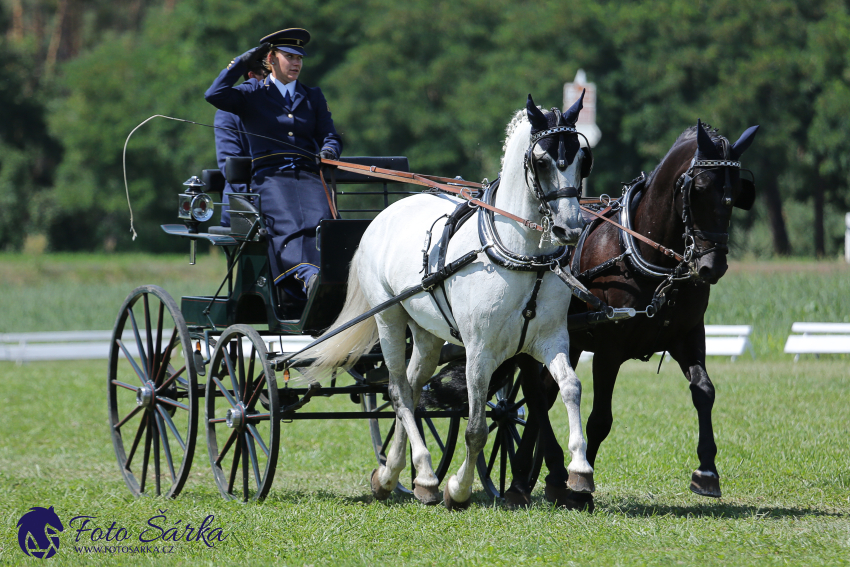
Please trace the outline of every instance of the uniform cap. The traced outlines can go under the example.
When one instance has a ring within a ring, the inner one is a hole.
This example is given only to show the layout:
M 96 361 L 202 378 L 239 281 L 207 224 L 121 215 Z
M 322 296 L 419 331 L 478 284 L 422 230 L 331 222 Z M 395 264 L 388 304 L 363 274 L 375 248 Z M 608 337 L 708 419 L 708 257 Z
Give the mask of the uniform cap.
M 289 28 L 275 32 L 264 37 L 260 40 L 260 44 L 265 43 L 269 43 L 276 49 L 286 52 L 300 55 L 304 57 L 308 56 L 303 48 L 310 40 L 311 36 L 309 32 L 302 28 Z

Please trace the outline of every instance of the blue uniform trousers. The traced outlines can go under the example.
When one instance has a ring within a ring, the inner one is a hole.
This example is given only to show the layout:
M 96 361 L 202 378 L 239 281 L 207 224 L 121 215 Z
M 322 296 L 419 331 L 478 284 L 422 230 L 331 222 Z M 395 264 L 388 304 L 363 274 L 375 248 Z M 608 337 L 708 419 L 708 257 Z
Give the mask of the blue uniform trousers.
M 268 236 L 270 267 L 275 284 L 280 285 L 296 299 L 306 299 L 305 286 L 311 276 L 319 271 L 320 256 L 316 246 L 316 229 L 321 220 L 333 218 L 319 175 L 310 171 L 291 167 L 269 168 L 255 172 L 253 190 L 260 194 L 263 217 L 269 232 Z

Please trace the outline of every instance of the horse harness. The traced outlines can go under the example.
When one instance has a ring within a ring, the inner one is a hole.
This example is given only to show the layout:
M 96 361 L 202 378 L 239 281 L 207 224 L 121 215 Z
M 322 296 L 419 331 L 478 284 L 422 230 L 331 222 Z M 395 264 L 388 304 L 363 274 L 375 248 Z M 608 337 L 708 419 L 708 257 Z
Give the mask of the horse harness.
M 582 233 L 572 255 L 570 268 L 574 276 L 586 285 L 597 276 L 622 261 L 627 261 L 638 274 L 650 279 L 661 280 L 649 305 L 641 312 L 650 318 L 654 317 L 666 303 L 674 307 L 679 283 L 698 279 L 695 260 L 716 250 L 727 250 L 728 233 L 716 233 L 698 230 L 694 226 L 691 197 L 695 178 L 711 169 L 722 167 L 726 168 L 723 202 L 727 206 L 731 205 L 729 168 L 741 168 L 740 161 L 728 160 L 699 160 L 695 154 L 687 171 L 677 179 L 674 194 L 682 192 L 682 220 L 686 230 L 683 236 L 685 243 L 685 253 L 680 255 L 635 232 L 633 228 L 633 216 L 641 199 L 647 178 L 643 171 L 640 176 L 623 186 L 623 196 L 620 200 L 601 199 L 606 206 L 600 213 L 590 211 L 596 218 Z M 623 252 L 584 272 L 580 272 L 580 259 L 587 236 L 600 225 L 604 220 L 618 227 L 619 239 Z M 643 258 L 636 244 L 636 238 L 680 262 L 672 269 L 654 265 Z M 697 238 L 712 245 L 706 249 L 698 247 Z M 663 327 L 669 326 L 670 316 L 668 312 L 663 323 Z M 619 212 L 620 224 L 609 219 Z M 704 169 L 694 175 L 695 168 Z
M 478 212 L 478 230 L 482 249 L 493 263 L 507 269 L 517 271 L 534 271 L 537 275 L 531 295 L 522 312 L 524 320 L 516 353 L 520 352 L 524 344 L 529 322 L 536 317 L 536 301 L 542 282 L 543 277 L 547 271 L 552 271 L 569 287 L 573 295 L 599 309 L 605 309 L 604 303 L 588 292 L 586 288 L 567 271 L 561 270 L 568 258 L 568 248 L 564 246 L 560 247 L 552 254 L 535 256 L 519 255 L 512 252 L 502 243 L 494 224 L 494 214 L 492 210 L 478 207 L 467 201 L 459 204 L 452 213 L 438 218 L 427 233 L 423 253 L 423 267 L 424 277 L 430 277 L 444 271 L 447 248 L 451 238 L 465 222 L 471 218 L 474 212 Z M 445 277 L 438 282 L 448 311 L 444 310 L 435 290 L 436 284 L 426 290 L 431 294 L 453 337 L 462 343 L 463 340 L 451 313 L 451 306 L 444 285 Z M 435 273 L 430 271 L 429 253 L 433 227 L 438 221 L 448 216 L 444 226 L 442 236 L 437 246 L 437 259 Z M 483 197 L 485 203 L 493 203 L 500 181 L 498 177 L 494 182 L 486 184 Z

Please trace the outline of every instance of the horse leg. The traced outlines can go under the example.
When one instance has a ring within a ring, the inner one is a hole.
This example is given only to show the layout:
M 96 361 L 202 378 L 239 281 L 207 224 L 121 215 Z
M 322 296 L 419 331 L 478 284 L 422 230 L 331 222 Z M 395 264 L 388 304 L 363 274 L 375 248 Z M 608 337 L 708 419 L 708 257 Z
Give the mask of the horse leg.
M 671 350 L 671 354 L 677 361 L 685 376 L 689 380 L 693 403 L 698 415 L 699 435 L 697 450 L 700 465 L 692 474 L 690 489 L 698 495 L 717 498 L 721 497 L 720 479 L 715 462 L 717 450 L 714 438 L 711 414 L 715 398 L 715 390 L 705 367 L 705 334 L 704 325 L 699 325 L 687 334 L 681 344 Z
M 521 370 L 523 394 L 528 410 L 528 416 L 516 454 L 512 462 L 513 481 L 510 488 L 506 491 L 505 500 L 509 507 L 524 507 L 530 505 L 530 487 L 527 482 L 534 459 L 534 450 L 543 451 L 545 462 L 550 472 L 546 479 L 547 488 L 551 479 L 560 478 L 565 487 L 568 476 L 564 463 L 564 455 L 550 423 L 548 413 L 557 398 L 558 386 L 547 372 L 538 371 L 538 362 L 524 354 L 524 358 L 517 357 Z
M 590 465 L 595 467 L 595 461 L 600 446 L 609 434 L 613 423 L 612 406 L 613 391 L 621 363 L 613 357 L 604 353 L 593 358 L 593 377 L 594 393 L 592 409 L 587 422 L 587 437 L 588 441 L 587 456 Z
M 405 330 L 408 317 L 400 306 L 394 306 L 377 315 L 376 319 L 384 362 L 387 367 L 389 375 L 388 394 L 395 413 L 395 431 L 385 464 L 374 470 L 371 477 L 371 488 L 376 499 L 383 500 L 388 498 L 397 485 L 399 476 L 406 465 L 407 431 L 401 418 L 401 406 L 406 402 L 400 392 L 399 383 L 407 384 L 404 374 L 405 346 Z
M 474 352 L 468 348 L 466 370 L 469 405 L 469 416 L 465 434 L 466 456 L 457 474 L 452 476 L 446 484 L 444 492 L 444 503 L 449 510 L 460 510 L 468 508 L 471 494 L 471 487 L 473 482 L 477 457 L 487 443 L 488 431 L 485 412 L 486 408 L 486 396 L 490 380 L 498 365 L 492 357 L 485 357 L 481 351 Z
M 408 383 L 410 384 L 414 409 L 418 406 L 422 388 L 432 377 L 437 367 L 443 340 L 422 329 L 419 325 L 411 321 L 410 326 L 413 337 L 413 350 L 407 370 Z M 439 481 L 434 473 L 430 454 L 423 443 L 419 449 L 414 445 L 412 458 L 418 474 L 414 484 L 414 496 L 421 502 L 427 505 L 435 505 L 440 502 Z
M 508 508 L 522 508 L 527 507 L 531 504 L 530 493 L 531 489 L 527 481 L 533 466 L 534 454 L 540 429 L 538 424 L 539 400 L 534 396 L 530 394 L 540 379 L 536 361 L 526 355 L 518 355 L 498 368 L 496 373 L 507 371 L 513 373 L 518 370 L 528 414 L 520 441 L 517 447 L 517 451 L 511 460 L 512 481 L 510 487 L 505 491 L 504 498 Z M 494 380 L 501 380 L 500 376 L 494 376 Z
M 554 433 L 548 416 L 548 412 L 558 397 L 559 387 L 549 372 L 545 372 L 541 377 L 539 391 L 534 394 L 544 402 L 540 405 L 543 410 L 540 437 L 540 443 L 544 452 L 544 457 L 549 473 L 545 479 L 545 489 L 544 493 L 546 500 L 561 508 L 585 510 L 591 512 L 595 509 L 592 494 L 575 492 L 568 487 L 569 474 L 565 465 L 563 451 Z M 571 368 L 576 368 L 581 351 L 570 351 Z
M 592 493 L 595 489 L 593 478 L 593 469 L 586 457 L 587 446 L 583 436 L 580 410 L 581 394 L 581 384 L 575 372 L 570 365 L 566 355 L 561 351 L 555 350 L 555 354 L 551 359 L 547 352 L 547 365 L 560 390 L 562 400 L 567 408 L 569 425 L 570 429 L 568 447 L 571 454 L 571 461 L 567 468 L 568 473 L 567 488 L 577 493 Z

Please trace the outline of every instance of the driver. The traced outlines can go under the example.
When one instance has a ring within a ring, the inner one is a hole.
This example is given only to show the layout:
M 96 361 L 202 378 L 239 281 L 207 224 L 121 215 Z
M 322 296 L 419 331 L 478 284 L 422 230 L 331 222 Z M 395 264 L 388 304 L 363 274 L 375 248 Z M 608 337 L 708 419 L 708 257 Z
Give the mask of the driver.
M 248 136 L 253 166 L 253 190 L 259 194 L 268 234 L 270 266 L 284 318 L 298 318 L 319 270 L 319 254 L 316 248 L 316 229 L 322 219 L 332 219 L 329 200 L 319 177 L 315 157 L 318 153 L 325 159 L 338 159 L 342 149 L 342 141 L 335 129 L 328 105 L 320 88 L 303 85 L 298 79 L 306 53 L 304 47 L 310 40 L 310 32 L 300 28 L 288 28 L 260 39 L 261 45 L 234 59 L 219 75 L 205 93 L 205 99 L 219 109 L 237 115 L 248 133 L 266 137 Z M 243 74 L 261 62 L 271 73 L 263 82 L 250 81 L 233 86 Z

